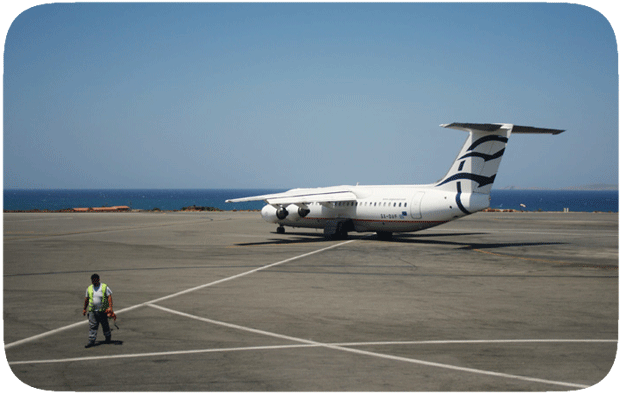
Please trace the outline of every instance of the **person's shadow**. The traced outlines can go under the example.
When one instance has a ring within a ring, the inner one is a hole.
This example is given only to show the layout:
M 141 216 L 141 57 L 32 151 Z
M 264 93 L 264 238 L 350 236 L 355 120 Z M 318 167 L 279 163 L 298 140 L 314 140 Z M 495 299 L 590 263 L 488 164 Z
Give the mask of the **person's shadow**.
M 110 342 L 102 341 L 97 341 L 92 345 L 88 347 L 95 347 L 103 345 L 123 345 L 123 341 L 117 340 L 111 340 Z

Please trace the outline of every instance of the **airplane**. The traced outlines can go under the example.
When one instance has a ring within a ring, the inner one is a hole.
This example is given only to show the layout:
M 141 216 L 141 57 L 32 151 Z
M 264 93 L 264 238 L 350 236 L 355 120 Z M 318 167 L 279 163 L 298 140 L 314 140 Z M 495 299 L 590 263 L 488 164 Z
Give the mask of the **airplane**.
M 490 192 L 509 138 L 513 133 L 536 134 L 560 134 L 566 130 L 549 129 L 500 123 L 452 123 L 439 125 L 443 127 L 469 132 L 468 138 L 445 176 L 433 184 L 415 185 L 366 185 L 307 188 L 296 188 L 285 192 L 225 200 L 229 203 L 264 200 L 266 204 L 261 211 L 262 218 L 268 222 L 278 224 L 277 234 L 285 234 L 285 226 L 323 229 L 325 237 L 329 239 L 346 239 L 350 231 L 363 232 L 376 232 L 379 240 L 390 240 L 394 233 L 413 232 L 437 226 L 488 208 L 490 204 Z

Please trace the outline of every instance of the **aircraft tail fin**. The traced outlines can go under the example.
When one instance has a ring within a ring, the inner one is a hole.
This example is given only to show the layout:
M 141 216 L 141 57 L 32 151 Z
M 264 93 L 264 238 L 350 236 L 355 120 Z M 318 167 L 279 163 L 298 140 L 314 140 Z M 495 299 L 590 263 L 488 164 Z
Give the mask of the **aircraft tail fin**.
M 512 133 L 543 134 L 559 134 L 565 130 L 548 129 L 508 124 L 453 123 L 441 125 L 443 127 L 461 130 L 469 132 L 469 136 L 447 174 L 439 181 L 434 186 L 440 189 L 462 193 L 472 193 L 489 194 L 497 173 L 501 159 L 504 153 L 506 144 Z

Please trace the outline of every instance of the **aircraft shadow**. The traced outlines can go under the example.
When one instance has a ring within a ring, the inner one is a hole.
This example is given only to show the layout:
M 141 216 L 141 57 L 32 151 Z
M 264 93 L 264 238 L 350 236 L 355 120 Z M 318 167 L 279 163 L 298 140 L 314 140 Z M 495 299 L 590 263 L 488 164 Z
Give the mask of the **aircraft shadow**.
M 457 246 L 464 250 L 485 249 L 492 249 L 512 247 L 537 246 L 559 245 L 566 244 L 565 242 L 534 242 L 488 243 L 464 242 L 429 239 L 424 238 L 429 238 L 464 235 L 479 235 L 485 233 L 446 233 L 444 234 L 401 234 L 394 236 L 392 240 L 386 241 L 389 242 L 416 243 L 420 244 L 441 245 Z
M 446 237 L 466 236 L 475 235 L 483 235 L 488 233 L 482 232 L 471 232 L 467 233 L 463 232 L 459 232 L 457 233 L 395 233 L 393 239 L 395 240 L 403 238 L 407 239 L 408 238 L 425 238 Z M 378 237 L 375 233 L 374 238 Z
M 244 243 L 236 243 L 235 246 L 246 246 L 269 245 L 279 245 L 294 244 L 313 243 L 317 243 L 329 241 L 320 233 L 289 232 L 284 235 L 284 238 L 277 238 L 271 239 L 267 241 Z M 274 231 L 272 234 L 276 234 Z
M 453 233 L 431 234 L 407 234 L 409 233 L 395 234 L 391 240 L 383 240 L 380 242 L 435 245 L 454 246 L 459 247 L 464 250 L 485 249 L 493 249 L 513 247 L 536 246 L 561 245 L 567 243 L 561 242 L 530 242 L 492 243 L 480 243 L 464 242 L 445 240 L 445 238 L 455 238 L 461 236 L 481 235 L 486 233 L 478 232 L 472 232 L 470 233 Z M 331 241 L 319 233 L 292 232 L 288 232 L 284 235 L 290 237 L 284 238 L 271 239 L 267 241 L 247 243 L 237 243 L 236 246 L 280 245 L 312 243 L 319 243 Z M 356 239 L 377 240 L 378 236 L 375 234 L 371 235 L 351 235 L 346 239 Z

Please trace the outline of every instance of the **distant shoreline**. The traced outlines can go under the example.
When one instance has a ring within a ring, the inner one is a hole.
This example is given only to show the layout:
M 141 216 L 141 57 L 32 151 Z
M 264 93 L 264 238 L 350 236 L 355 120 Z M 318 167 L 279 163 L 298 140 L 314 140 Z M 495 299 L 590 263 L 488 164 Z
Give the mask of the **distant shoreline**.
M 619 191 L 620 189 L 618 185 L 606 184 L 593 184 L 595 185 L 574 186 L 555 189 L 548 188 L 532 187 L 504 186 L 506 187 L 497 188 L 494 190 L 512 190 L 535 191 Z
M 190 190 L 225 191 L 242 191 L 246 190 L 285 191 L 292 188 L 261 189 L 241 188 L 185 188 L 179 189 L 157 188 L 5 188 L 2 190 L 6 192 L 17 191 L 105 191 L 109 190 L 116 191 L 163 191 Z M 620 191 L 620 186 L 611 184 L 596 184 L 594 185 L 572 186 L 560 188 L 528 187 L 516 186 L 512 185 L 493 188 L 494 191 L 501 190 L 545 191 Z
M 259 195 L 272 193 L 275 191 L 253 190 L 215 190 L 211 189 L 195 190 L 112 190 L 103 189 L 88 191 L 75 190 L 15 191 L 5 191 L 3 212 L 68 212 L 81 211 L 85 212 L 100 211 L 164 211 L 168 212 L 183 211 L 223 211 L 262 210 L 264 201 L 230 204 L 224 203 L 227 199 L 244 197 L 248 195 Z M 495 189 L 490 191 L 491 201 L 490 208 L 502 210 L 562 212 L 565 208 L 575 212 L 618 212 L 618 190 L 564 190 L 560 191 L 544 190 Z
M 249 212 L 260 212 L 260 210 L 241 210 L 237 209 L 227 210 L 211 207 L 206 207 L 210 209 L 198 210 L 165 210 L 157 209 L 147 210 L 143 209 L 121 210 L 103 210 L 95 208 L 89 210 L 81 209 L 41 210 L 37 209 L 25 210 L 4 210 L 3 213 L 47 213 L 51 214 L 56 213 L 75 213 L 79 214 L 86 213 L 144 213 L 202 213 L 206 212 L 213 213 L 226 213 Z M 561 211 L 524 210 L 510 209 L 488 208 L 478 212 L 491 213 L 565 213 Z M 618 211 L 568 211 L 567 213 L 618 214 Z

